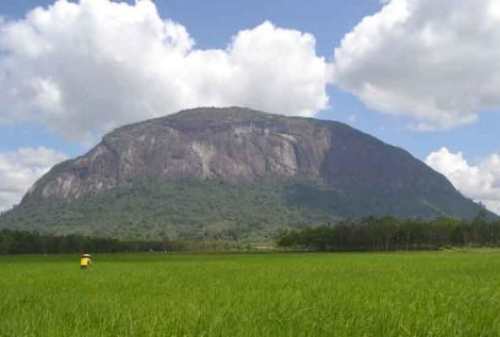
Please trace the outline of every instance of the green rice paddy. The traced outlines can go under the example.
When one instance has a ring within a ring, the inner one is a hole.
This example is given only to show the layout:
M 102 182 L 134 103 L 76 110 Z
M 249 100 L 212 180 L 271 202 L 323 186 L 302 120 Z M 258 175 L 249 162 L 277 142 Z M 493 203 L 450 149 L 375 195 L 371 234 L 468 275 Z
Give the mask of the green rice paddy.
M 487 337 L 500 336 L 500 250 L 470 250 L 459 251 L 415 253 L 317 254 L 193 255 L 169 255 L 153 254 L 96 256 L 93 269 L 85 271 L 79 270 L 78 256 L 38 256 L 0 257 L 0 337 L 140 337 L 144 336 L 207 337 L 234 337 L 337 336 L 341 337 L 442 336 Z

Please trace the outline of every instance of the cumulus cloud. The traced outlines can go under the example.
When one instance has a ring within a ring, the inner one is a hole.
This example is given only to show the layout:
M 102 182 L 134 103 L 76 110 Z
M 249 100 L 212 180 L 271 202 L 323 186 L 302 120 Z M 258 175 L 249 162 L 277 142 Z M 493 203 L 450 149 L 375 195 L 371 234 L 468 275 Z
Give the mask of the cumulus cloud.
M 48 171 L 53 165 L 66 159 L 65 155 L 54 150 L 42 147 L 36 148 L 21 148 L 16 151 L 0 153 L 0 211 L 8 209 L 20 201 L 24 193 L 33 185 L 35 181 Z
M 448 177 L 454 186 L 466 196 L 483 203 L 487 208 L 500 215 L 500 154 L 493 154 L 476 165 L 472 165 L 465 160 L 461 152 L 455 153 L 450 152 L 447 148 L 443 148 L 438 151 L 432 153 L 427 157 L 426 162 L 432 168 Z
M 445 129 L 474 122 L 480 112 L 500 107 L 500 5 L 498 0 L 457 1 L 453 0 L 391 0 L 376 14 L 364 18 L 343 40 L 335 52 L 333 71 L 334 83 L 357 96 L 369 107 L 387 113 L 407 116 L 414 120 L 414 126 L 422 130 Z
M 140 0 L 133 4 L 113 2 L 109 0 L 81 0 L 77 3 L 59 0 L 49 7 L 33 9 L 23 20 L 0 22 L 0 103 L 6 110 L 1 111 L 0 122 L 16 122 L 26 120 L 39 122 L 70 139 L 80 140 L 93 137 L 117 125 L 172 113 L 182 109 L 200 106 L 242 105 L 280 114 L 310 116 L 329 105 L 326 89 L 330 77 L 328 63 L 316 54 L 315 39 L 312 35 L 294 30 L 279 28 L 268 21 L 255 28 L 238 32 L 228 44 L 226 49 L 198 49 L 183 25 L 160 17 L 153 2 L 148 0 Z

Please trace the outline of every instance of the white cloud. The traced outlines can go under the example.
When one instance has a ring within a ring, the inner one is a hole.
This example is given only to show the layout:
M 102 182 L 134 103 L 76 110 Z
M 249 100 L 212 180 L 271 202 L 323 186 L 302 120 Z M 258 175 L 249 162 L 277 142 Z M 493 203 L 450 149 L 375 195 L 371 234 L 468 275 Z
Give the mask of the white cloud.
M 36 148 L 21 148 L 16 151 L 0 153 L 0 211 L 8 209 L 20 201 L 25 192 L 35 183 L 35 181 L 48 171 L 53 165 L 66 159 L 66 155 L 44 147 Z
M 366 17 L 344 38 L 340 46 L 336 49 L 333 70 L 334 83 L 357 96 L 369 107 L 387 113 L 407 116 L 414 120 L 414 127 L 423 130 L 444 129 L 474 122 L 482 111 L 500 107 L 500 6 L 498 0 L 457 1 L 453 0 L 391 0 L 375 15 Z
M 490 156 L 476 165 L 469 164 L 464 158 L 462 152 L 454 153 L 450 152 L 447 148 L 443 148 L 438 151 L 432 153 L 427 157 L 426 162 L 432 168 L 448 177 L 454 186 L 466 196 L 482 203 L 490 210 L 500 214 L 500 154 L 494 154 Z
M 255 28 L 237 33 L 225 49 L 202 50 L 194 48 L 194 42 L 183 25 L 160 18 L 153 1 L 141 0 L 132 5 L 104 0 L 82 0 L 78 3 L 60 0 L 49 7 L 33 9 L 23 20 L 0 22 L 0 103 L 5 109 L 0 116 L 0 122 L 36 121 L 71 139 L 91 139 L 117 125 L 176 112 L 181 109 L 200 106 L 242 105 L 281 114 L 310 116 L 329 105 L 326 87 L 329 80 L 329 66 L 324 59 L 316 55 L 315 40 L 312 35 L 293 30 L 278 28 L 268 21 Z

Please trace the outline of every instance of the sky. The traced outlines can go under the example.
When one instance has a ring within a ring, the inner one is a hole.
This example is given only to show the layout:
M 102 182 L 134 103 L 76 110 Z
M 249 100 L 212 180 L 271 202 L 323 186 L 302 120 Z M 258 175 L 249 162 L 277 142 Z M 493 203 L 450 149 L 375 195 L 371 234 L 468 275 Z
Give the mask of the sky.
M 500 2 L 496 0 L 319 0 L 307 2 L 301 0 L 247 1 L 218 0 L 206 1 L 183 0 L 129 1 L 91 0 L 18 0 L 0 2 L 0 210 L 6 210 L 18 202 L 33 183 L 55 163 L 85 153 L 107 132 L 120 125 L 169 114 L 191 107 L 241 105 L 279 114 L 338 120 L 407 150 L 436 170 L 446 175 L 458 190 L 468 197 L 482 203 L 491 210 L 500 213 L 500 139 L 497 135 L 500 124 Z

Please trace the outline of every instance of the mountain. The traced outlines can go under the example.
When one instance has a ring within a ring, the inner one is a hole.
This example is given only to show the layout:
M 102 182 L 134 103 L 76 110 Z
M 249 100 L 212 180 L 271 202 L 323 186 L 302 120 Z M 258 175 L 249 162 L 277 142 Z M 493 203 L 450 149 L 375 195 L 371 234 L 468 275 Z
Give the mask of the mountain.
M 381 216 L 386 215 L 429 218 L 443 216 L 471 218 L 479 212 L 480 206 L 462 196 L 447 179 L 401 149 L 384 143 L 371 136 L 338 122 L 274 115 L 243 108 L 199 108 L 122 127 L 104 136 L 101 142 L 85 155 L 59 164 L 37 182 L 26 195 L 20 205 L 0 217 L 0 227 L 35 230 L 60 234 L 78 233 L 126 238 L 235 238 L 260 239 L 268 237 L 278 230 L 331 223 L 343 217 Z

